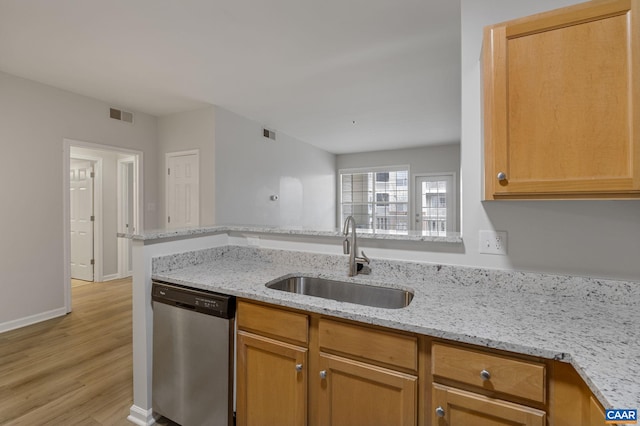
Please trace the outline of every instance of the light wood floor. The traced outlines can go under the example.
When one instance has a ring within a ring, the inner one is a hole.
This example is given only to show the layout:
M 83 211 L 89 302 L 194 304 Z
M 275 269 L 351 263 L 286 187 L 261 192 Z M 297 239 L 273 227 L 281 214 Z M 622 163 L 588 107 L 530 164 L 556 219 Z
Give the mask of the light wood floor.
M 132 403 L 132 362 L 131 279 L 103 282 L 71 287 L 73 312 L 68 315 L 16 330 L 0 334 L 0 425 L 80 425 L 84 426 L 101 425 L 132 425 L 126 420 Z

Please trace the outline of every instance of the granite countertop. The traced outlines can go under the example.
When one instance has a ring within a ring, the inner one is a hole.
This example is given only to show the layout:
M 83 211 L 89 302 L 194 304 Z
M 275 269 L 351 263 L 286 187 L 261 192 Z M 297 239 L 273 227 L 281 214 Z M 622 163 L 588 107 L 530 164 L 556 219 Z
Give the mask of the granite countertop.
M 201 254 L 188 253 L 154 260 L 154 279 L 215 291 L 273 304 L 466 343 L 567 362 L 572 364 L 604 406 L 610 408 L 640 408 L 640 283 L 514 272 L 486 270 L 373 259 L 371 265 L 372 275 L 347 278 L 347 257 L 273 250 L 226 247 Z M 283 277 L 297 274 L 408 289 L 414 292 L 414 299 L 408 307 L 401 309 L 374 308 L 284 292 L 267 288 L 265 284 Z
M 133 234 L 119 233 L 118 237 L 151 242 L 164 239 L 173 239 L 221 233 L 236 233 L 292 235 L 316 237 L 345 237 L 340 229 L 319 230 L 304 228 L 294 228 L 251 225 L 216 225 L 210 226 L 176 229 L 165 229 L 150 231 L 140 234 Z M 445 235 L 419 231 L 400 232 L 396 231 L 370 231 L 363 229 L 358 229 L 358 239 L 392 240 L 420 242 L 462 243 L 462 238 L 460 234 L 450 232 Z

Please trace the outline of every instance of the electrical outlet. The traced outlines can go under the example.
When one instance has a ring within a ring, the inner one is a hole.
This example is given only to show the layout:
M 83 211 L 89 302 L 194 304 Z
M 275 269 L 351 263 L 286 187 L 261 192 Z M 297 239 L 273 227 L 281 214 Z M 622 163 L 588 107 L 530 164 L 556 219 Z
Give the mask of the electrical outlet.
M 479 233 L 479 253 L 502 255 L 507 255 L 507 231 L 497 231 L 481 230 Z
M 256 247 L 256 248 L 260 247 L 260 238 L 257 236 L 251 236 L 247 235 L 246 238 L 248 247 Z

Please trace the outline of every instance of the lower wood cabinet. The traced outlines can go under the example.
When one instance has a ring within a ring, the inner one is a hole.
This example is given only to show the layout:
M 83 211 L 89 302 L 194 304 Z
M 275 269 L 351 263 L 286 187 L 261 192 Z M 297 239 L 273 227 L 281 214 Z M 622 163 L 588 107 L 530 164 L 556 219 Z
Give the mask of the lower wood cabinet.
M 517 404 L 438 384 L 433 384 L 433 413 L 431 419 L 432 425 L 443 426 L 497 426 L 501 425 L 516 426 L 546 426 L 546 412 Z
M 589 400 L 589 426 L 604 426 L 607 424 L 604 411 L 594 397 L 590 395 Z M 611 425 L 611 423 L 608 424 Z
M 492 426 L 504 425 L 517 426 L 542 426 L 546 425 L 546 395 L 546 368 L 543 362 L 515 358 L 504 354 L 499 354 L 469 347 L 456 346 L 434 341 L 431 346 L 431 373 L 434 381 L 432 391 L 432 424 L 439 426 L 455 426 L 459 425 Z
M 318 402 L 318 425 L 347 426 L 358 425 L 383 426 L 390 425 L 405 426 L 416 425 L 417 413 L 417 386 L 418 380 L 416 376 L 329 354 L 320 353 L 319 364 L 321 381 Z
M 237 309 L 237 356 L 236 419 L 239 426 L 269 425 L 286 426 L 384 426 L 388 425 L 409 426 L 551 426 L 604 425 L 604 411 L 587 386 L 570 364 L 448 341 L 269 305 L 240 300 Z
M 245 332 L 240 330 L 237 335 L 237 390 L 236 399 L 237 424 L 241 426 L 285 425 L 305 425 L 307 420 L 307 374 L 304 370 L 307 364 L 307 349 L 302 347 Z

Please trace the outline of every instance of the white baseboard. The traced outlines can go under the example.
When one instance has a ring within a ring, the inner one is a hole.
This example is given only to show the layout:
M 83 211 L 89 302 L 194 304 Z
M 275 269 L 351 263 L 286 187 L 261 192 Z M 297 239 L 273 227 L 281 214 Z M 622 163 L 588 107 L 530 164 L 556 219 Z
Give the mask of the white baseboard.
M 155 424 L 156 420 L 153 416 L 152 409 L 146 410 L 139 407 L 133 404 L 130 408 L 130 414 L 127 418 L 128 421 L 137 425 L 142 426 L 150 426 Z
M 117 273 L 116 274 L 112 274 L 103 276 L 103 282 L 114 280 L 122 279 L 130 277 L 134 274 L 130 273 L 125 273 L 124 275 Z
M 104 275 L 102 280 L 103 282 L 120 279 L 121 277 L 117 272 L 116 274 Z
M 45 312 L 14 320 L 13 320 L 0 324 L 0 333 L 12 330 L 47 320 L 58 317 L 63 316 L 67 314 L 66 308 L 60 308 Z

